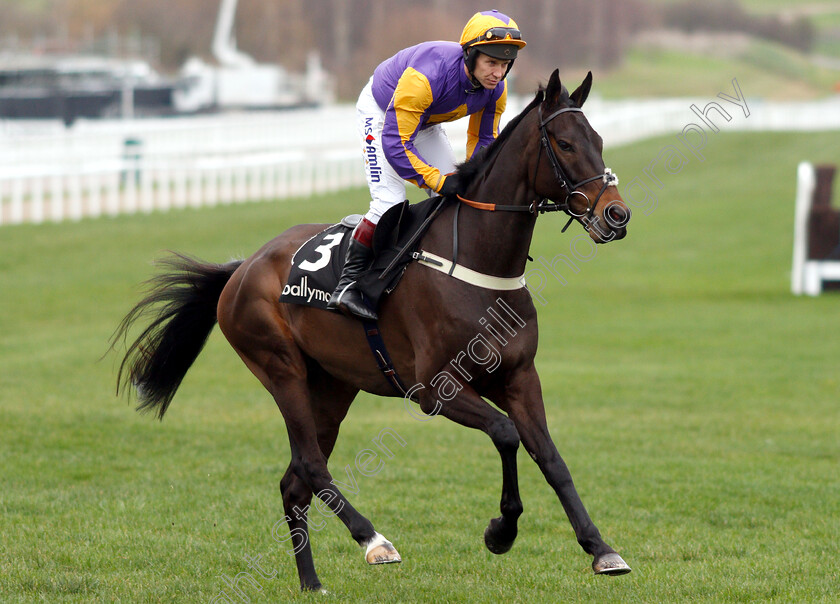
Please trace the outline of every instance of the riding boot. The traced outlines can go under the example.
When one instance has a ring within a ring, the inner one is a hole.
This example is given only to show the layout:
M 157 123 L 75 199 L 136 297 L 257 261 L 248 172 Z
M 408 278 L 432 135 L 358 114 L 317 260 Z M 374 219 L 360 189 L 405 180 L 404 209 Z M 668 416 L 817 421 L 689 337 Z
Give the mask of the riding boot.
M 341 276 L 335 290 L 332 294 L 327 307 L 331 309 L 337 309 L 347 316 L 353 316 L 360 319 L 374 321 L 378 320 L 377 314 L 367 306 L 362 297 L 361 293 L 356 286 L 356 280 L 369 266 L 372 259 L 372 249 L 354 238 L 350 242 Z

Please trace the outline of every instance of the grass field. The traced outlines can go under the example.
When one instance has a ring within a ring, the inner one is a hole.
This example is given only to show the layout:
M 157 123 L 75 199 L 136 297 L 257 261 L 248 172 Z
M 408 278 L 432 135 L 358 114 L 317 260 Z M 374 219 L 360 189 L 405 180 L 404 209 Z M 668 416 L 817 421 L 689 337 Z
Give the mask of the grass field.
M 710 8 L 724 4 L 738 6 L 749 15 L 781 18 L 783 23 L 794 18 L 806 18 L 814 28 L 813 49 L 804 53 L 789 46 L 758 37 L 747 37 L 743 33 L 698 31 L 680 34 L 675 31 L 658 31 L 654 28 L 631 41 L 619 64 L 609 70 L 601 70 L 595 74 L 599 93 L 611 98 L 702 95 L 718 81 L 736 77 L 750 82 L 752 96 L 781 100 L 820 98 L 836 94 L 840 91 L 840 71 L 837 67 L 837 60 L 840 56 L 840 39 L 838 27 L 840 23 L 840 5 L 839 1 L 742 0 L 710 3 Z M 648 4 L 661 7 L 687 3 L 683 0 L 649 0 Z
M 736 77 L 741 80 L 750 82 L 750 96 L 782 100 L 820 98 L 835 94 L 840 83 L 840 71 L 813 64 L 811 58 L 780 45 L 752 39 L 740 50 L 717 48 L 713 52 L 680 47 L 667 48 L 638 44 L 626 53 L 618 68 L 596 74 L 598 92 L 608 98 L 702 96 L 723 81 Z
M 551 430 L 594 520 L 635 571 L 620 578 L 594 577 L 554 494 L 526 453 L 519 455 L 524 513 L 517 543 L 506 556 L 492 556 L 482 544 L 484 526 L 498 511 L 501 466 L 490 440 L 439 418 L 424 424 L 409 417 L 399 400 L 360 395 L 346 422 L 330 466 L 337 477 L 384 427 L 396 431 L 406 442 L 374 477 L 359 477 L 353 504 L 396 544 L 404 563 L 370 568 L 340 522 L 331 518 L 312 536 L 317 566 L 329 595 L 300 594 L 292 560 L 270 534 L 283 515 L 278 483 L 289 459 L 282 418 L 267 395 L 216 330 L 162 423 L 138 414 L 114 393 L 116 355 L 105 356 L 109 336 L 125 312 L 139 299 L 139 283 L 153 274 L 152 260 L 172 248 L 218 262 L 249 254 L 273 235 L 298 222 L 331 221 L 365 206 L 363 191 L 306 200 L 0 229 L 0 602 L 207 602 L 227 588 L 222 579 L 250 569 L 243 558 L 258 556 L 270 574 L 242 588 L 252 601 L 436 602 L 835 602 L 840 584 L 840 405 L 840 297 L 833 293 L 814 299 L 794 298 L 789 290 L 795 168 L 802 159 L 840 164 L 838 132 L 821 134 L 717 134 L 710 137 L 703 162 L 692 160 L 677 174 L 663 177 L 654 212 L 636 211 L 627 240 L 603 247 L 564 284 L 551 280 L 541 294 L 539 367 Z M 673 139 L 667 137 L 607 152 L 607 162 L 627 184 Z M 561 219 L 542 216 L 531 253 L 537 259 L 567 252 L 579 226 L 560 236 Z

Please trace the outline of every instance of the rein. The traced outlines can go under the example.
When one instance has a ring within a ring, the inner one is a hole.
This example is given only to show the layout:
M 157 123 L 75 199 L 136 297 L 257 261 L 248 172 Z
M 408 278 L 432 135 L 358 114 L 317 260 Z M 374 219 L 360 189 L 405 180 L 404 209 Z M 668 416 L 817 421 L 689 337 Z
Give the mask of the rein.
M 570 218 L 561 231 L 563 234 L 575 219 L 586 216 L 587 220 L 583 227 L 588 231 L 589 227 L 588 223 L 592 218 L 598 202 L 609 185 L 618 185 L 618 178 L 609 168 L 605 168 L 604 173 L 590 177 L 575 183 L 567 176 L 550 142 L 547 126 L 552 120 L 562 114 L 570 112 L 582 113 L 582 109 L 575 107 L 563 108 L 556 111 L 543 120 L 542 113 L 542 105 L 538 109 L 539 113 L 541 141 L 534 173 L 533 180 L 535 184 L 541 155 L 544 148 L 556 179 L 567 192 L 565 200 L 560 204 L 548 198 L 537 199 L 527 206 L 517 205 L 506 205 L 473 201 L 457 195 L 458 200 L 473 208 L 485 211 L 500 211 L 538 213 L 557 211 L 564 211 Z M 589 183 L 600 179 L 604 182 L 594 201 L 577 189 Z M 575 214 L 571 208 L 570 201 L 573 195 L 582 195 L 587 201 L 587 209 L 585 214 Z

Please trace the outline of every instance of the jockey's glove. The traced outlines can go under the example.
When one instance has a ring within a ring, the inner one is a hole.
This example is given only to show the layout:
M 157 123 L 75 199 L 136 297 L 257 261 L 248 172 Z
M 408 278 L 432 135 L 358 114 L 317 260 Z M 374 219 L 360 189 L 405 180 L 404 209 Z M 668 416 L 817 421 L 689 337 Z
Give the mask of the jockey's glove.
M 438 192 L 442 196 L 453 196 L 459 192 L 459 175 L 456 173 L 451 173 L 445 177 L 444 182 Z

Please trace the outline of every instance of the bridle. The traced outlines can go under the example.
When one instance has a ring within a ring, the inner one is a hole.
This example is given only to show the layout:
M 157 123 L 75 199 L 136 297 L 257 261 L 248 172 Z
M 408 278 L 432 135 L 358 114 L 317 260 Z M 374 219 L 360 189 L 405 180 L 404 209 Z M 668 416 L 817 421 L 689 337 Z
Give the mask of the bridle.
M 550 142 L 547 125 L 559 115 L 571 112 L 582 113 L 582 109 L 577 107 L 570 107 L 559 109 L 543 119 L 542 114 L 542 103 L 538 107 L 538 116 L 540 124 L 540 146 L 535 167 L 533 180 L 535 186 L 542 152 L 544 148 L 556 179 L 566 191 L 566 196 L 563 202 L 559 203 L 548 198 L 539 198 L 527 206 L 517 205 L 503 205 L 477 202 L 466 199 L 458 195 L 460 201 L 474 208 L 490 211 L 510 211 L 536 213 L 559 211 L 565 212 L 570 218 L 561 231 L 564 233 L 575 219 L 587 218 L 582 225 L 588 231 L 597 204 L 607 188 L 612 185 L 617 186 L 618 178 L 609 168 L 605 168 L 604 173 L 587 178 L 575 183 L 569 178 L 562 166 Z M 594 201 L 578 189 L 583 186 L 600 179 L 604 182 Z M 587 208 L 584 214 L 575 214 L 571 207 L 570 201 L 574 195 L 582 195 L 587 201 Z

